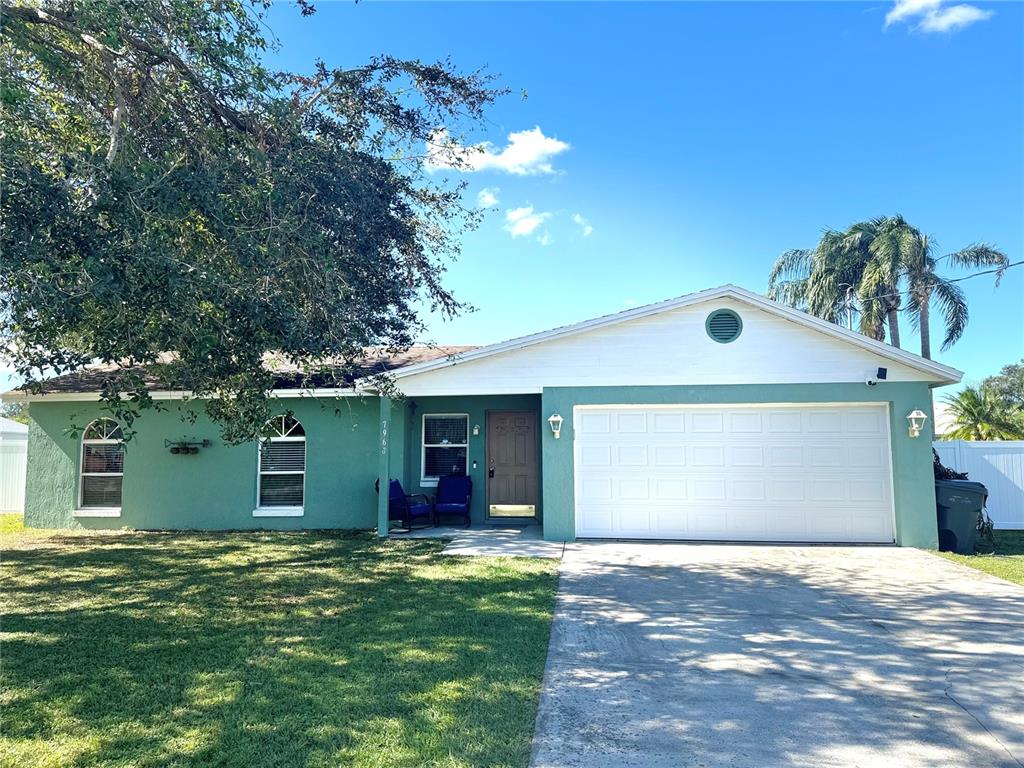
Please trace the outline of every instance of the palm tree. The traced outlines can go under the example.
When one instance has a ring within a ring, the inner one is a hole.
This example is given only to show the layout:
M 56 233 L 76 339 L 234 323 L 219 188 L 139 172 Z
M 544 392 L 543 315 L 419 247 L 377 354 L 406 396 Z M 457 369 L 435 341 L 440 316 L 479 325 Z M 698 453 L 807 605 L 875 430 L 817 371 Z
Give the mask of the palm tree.
M 913 325 L 920 331 L 922 357 L 931 358 L 930 327 L 932 301 L 936 303 L 943 316 L 946 334 L 941 349 L 946 350 L 963 335 L 969 314 L 965 297 L 955 282 L 936 273 L 936 265 L 945 258 L 952 267 L 997 267 L 996 285 L 1009 261 L 1005 254 L 989 245 L 976 244 L 939 258 L 934 257 L 935 243 L 899 215 L 875 218 L 853 224 L 844 231 L 826 230 L 815 249 L 787 251 L 776 262 L 769 279 L 768 296 L 833 322 L 841 322 L 844 307 L 852 314 L 849 307 L 850 291 L 856 291 L 860 331 L 866 335 L 884 341 L 886 327 L 893 346 L 900 347 L 899 313 L 906 310 Z M 902 295 L 907 294 L 906 306 L 902 306 Z
M 976 441 L 997 440 L 1017 440 L 1024 439 L 1024 412 L 1001 398 L 993 390 L 983 387 L 976 388 L 966 387 L 960 392 L 943 399 L 949 406 L 949 413 L 954 419 L 955 428 L 943 434 L 940 439 L 949 440 L 955 439 Z
M 893 286 L 906 285 L 908 300 L 906 309 L 914 326 L 920 332 L 922 357 L 931 359 L 930 320 L 931 302 L 935 301 L 943 315 L 945 334 L 941 349 L 945 351 L 962 336 L 970 315 L 964 294 L 954 282 L 936 274 L 937 261 L 946 260 L 954 268 L 994 267 L 998 269 L 996 280 L 997 285 L 1009 260 L 1004 253 L 987 244 L 976 244 L 938 258 L 934 254 L 936 243 L 898 215 L 873 222 L 878 224 L 876 234 L 869 247 L 873 257 L 867 266 L 861 288 L 863 294 L 860 298 L 862 303 L 870 301 L 870 296 L 880 288 L 890 290 Z M 896 323 L 890 319 L 890 327 Z
M 852 316 L 857 315 L 861 333 L 883 341 L 887 322 L 892 343 L 899 345 L 898 309 L 899 298 L 895 280 L 891 286 L 877 279 L 870 292 L 862 287 L 865 275 L 875 257 L 870 248 L 886 218 L 880 218 L 851 225 L 846 231 L 826 229 L 815 249 L 786 251 L 776 262 L 769 279 L 768 297 L 804 310 L 813 315 L 839 324 L 846 317 L 852 329 Z M 860 309 L 854 310 L 852 300 L 854 292 L 860 301 Z M 876 279 L 882 273 L 876 271 Z
M 847 241 L 866 251 L 867 257 L 863 274 L 857 290 L 863 325 L 880 325 L 883 321 L 888 325 L 891 344 L 899 348 L 901 344 L 899 324 L 899 314 L 902 297 L 899 288 L 901 274 L 900 241 L 907 236 L 899 223 L 903 220 L 898 217 L 878 217 L 851 225 L 846 234 Z

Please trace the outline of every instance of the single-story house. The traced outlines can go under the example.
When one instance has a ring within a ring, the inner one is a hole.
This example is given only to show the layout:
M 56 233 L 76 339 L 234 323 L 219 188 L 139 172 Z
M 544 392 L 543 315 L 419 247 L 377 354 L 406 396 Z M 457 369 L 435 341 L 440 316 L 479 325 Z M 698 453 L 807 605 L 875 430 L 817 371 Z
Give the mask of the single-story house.
M 199 408 L 195 423 L 183 422 L 179 410 L 196 408 L 172 392 L 155 393 L 170 408 L 141 416 L 133 440 L 121 444 L 121 426 L 102 417 L 95 377 L 79 374 L 50 380 L 47 395 L 12 395 L 31 402 L 26 521 L 27 526 L 155 529 L 340 528 L 388 530 L 387 494 L 374 490 L 377 479 L 398 478 L 407 492 L 430 493 L 445 474 L 468 474 L 473 481 L 472 524 L 538 523 L 546 539 L 604 538 L 883 543 L 925 547 L 937 546 L 931 446 L 931 388 L 960 381 L 961 372 L 729 285 L 484 347 L 414 348 L 388 366 L 402 398 L 381 396 L 366 379 L 343 390 L 275 389 L 281 410 L 268 445 L 227 446 Z M 70 423 L 89 426 L 78 440 L 66 434 Z

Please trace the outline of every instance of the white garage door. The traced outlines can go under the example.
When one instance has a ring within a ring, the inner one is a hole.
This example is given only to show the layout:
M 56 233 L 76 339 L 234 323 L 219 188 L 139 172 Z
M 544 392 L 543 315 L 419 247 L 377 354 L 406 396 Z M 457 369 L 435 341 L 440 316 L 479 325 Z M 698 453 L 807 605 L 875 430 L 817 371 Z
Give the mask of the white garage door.
M 887 409 L 884 405 L 770 406 L 579 407 L 574 410 L 576 534 L 581 537 L 839 542 L 890 542 L 894 540 L 891 472 Z

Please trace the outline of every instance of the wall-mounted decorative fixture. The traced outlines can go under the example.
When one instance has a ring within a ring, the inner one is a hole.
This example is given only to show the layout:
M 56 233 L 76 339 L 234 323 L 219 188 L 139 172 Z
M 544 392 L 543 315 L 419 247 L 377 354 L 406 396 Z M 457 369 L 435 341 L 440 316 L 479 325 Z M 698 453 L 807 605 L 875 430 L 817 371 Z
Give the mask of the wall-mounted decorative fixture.
M 191 440 L 185 439 L 174 441 L 164 439 L 164 446 L 169 449 L 171 454 L 178 455 L 193 455 L 198 453 L 200 448 L 205 448 L 209 447 L 213 444 L 209 439 L 197 440 Z
M 919 436 L 926 420 L 927 416 L 921 409 L 916 409 L 906 416 L 909 424 L 909 436 L 915 438 Z
M 556 413 L 547 418 L 555 439 L 559 439 L 562 426 L 564 420 L 562 416 Z
M 472 434 L 475 436 L 479 436 L 480 432 L 480 425 L 475 423 L 472 429 Z

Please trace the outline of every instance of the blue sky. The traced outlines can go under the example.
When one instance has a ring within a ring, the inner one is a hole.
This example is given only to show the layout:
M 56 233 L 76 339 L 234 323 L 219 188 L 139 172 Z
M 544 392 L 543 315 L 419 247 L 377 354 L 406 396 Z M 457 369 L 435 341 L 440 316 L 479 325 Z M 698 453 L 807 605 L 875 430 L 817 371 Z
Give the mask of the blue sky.
M 1007 3 L 972 5 L 974 14 L 930 0 L 911 0 L 896 6 L 892 3 L 390 3 L 317 3 L 317 15 L 303 20 L 290 5 L 275 6 L 269 20 L 282 45 L 277 61 L 295 69 L 320 56 L 331 66 L 354 66 L 377 53 L 431 59 L 449 56 L 462 69 L 486 66 L 516 93 L 495 103 L 480 139 L 493 143 L 488 167 L 466 175 L 471 200 L 487 188 L 498 199 L 479 230 L 465 237 L 462 258 L 449 269 L 448 285 L 478 310 L 449 323 L 431 322 L 431 341 L 455 343 L 491 342 L 730 282 L 763 292 L 774 258 L 785 249 L 813 245 L 822 229 L 898 211 L 951 250 L 980 240 L 996 244 L 1018 261 L 1024 251 L 1024 6 Z M 965 282 L 973 316 L 966 337 L 940 358 L 977 380 L 1024 355 L 1024 266 L 1008 273 L 998 291 L 987 276 Z M 551 171 L 526 174 L 504 151 L 510 134 L 524 132 L 515 151 Z

